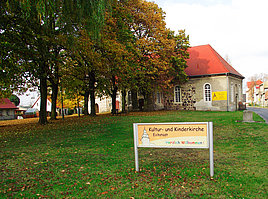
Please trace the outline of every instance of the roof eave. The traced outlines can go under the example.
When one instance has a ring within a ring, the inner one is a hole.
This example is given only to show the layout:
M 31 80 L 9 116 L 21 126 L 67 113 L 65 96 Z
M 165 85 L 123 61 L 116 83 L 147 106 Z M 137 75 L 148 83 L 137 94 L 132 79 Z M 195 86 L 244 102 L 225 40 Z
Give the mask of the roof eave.
M 240 79 L 244 79 L 245 77 L 235 74 L 231 73 L 219 73 L 215 74 L 211 74 L 197 75 L 189 75 L 189 78 L 195 78 L 204 77 L 219 76 L 234 76 Z

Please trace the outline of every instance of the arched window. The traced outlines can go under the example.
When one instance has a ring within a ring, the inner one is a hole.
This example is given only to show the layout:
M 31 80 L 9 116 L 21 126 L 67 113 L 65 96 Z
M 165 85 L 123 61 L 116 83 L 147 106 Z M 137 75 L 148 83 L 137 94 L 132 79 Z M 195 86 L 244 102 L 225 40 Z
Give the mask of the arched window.
M 181 90 L 179 86 L 175 86 L 174 91 L 174 102 L 176 103 L 181 102 L 181 98 L 180 91 Z
M 204 86 L 204 100 L 207 101 L 211 101 L 211 85 L 208 83 L 207 82 Z

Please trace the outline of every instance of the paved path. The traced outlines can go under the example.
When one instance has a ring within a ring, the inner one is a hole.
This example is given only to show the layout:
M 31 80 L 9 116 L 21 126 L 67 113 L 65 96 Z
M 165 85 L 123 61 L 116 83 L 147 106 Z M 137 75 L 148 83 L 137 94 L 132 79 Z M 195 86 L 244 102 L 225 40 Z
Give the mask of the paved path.
M 268 109 L 266 108 L 261 108 L 247 107 L 247 109 L 256 113 L 263 118 L 266 122 L 268 125 Z

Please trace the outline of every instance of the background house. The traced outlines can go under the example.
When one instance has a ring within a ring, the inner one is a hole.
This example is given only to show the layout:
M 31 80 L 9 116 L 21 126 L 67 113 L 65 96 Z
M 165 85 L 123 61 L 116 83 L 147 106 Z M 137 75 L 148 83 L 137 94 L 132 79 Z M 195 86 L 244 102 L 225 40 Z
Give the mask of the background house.
M 261 80 L 255 80 L 257 81 L 253 81 L 247 82 L 246 101 L 247 104 L 254 105 L 258 105 L 260 104 L 261 96 L 260 88 L 263 83 Z
M 247 103 L 254 106 L 256 105 L 259 106 L 267 107 L 268 105 L 268 81 L 263 82 L 260 80 L 255 81 L 247 82 L 248 89 L 247 92 Z
M 36 91 L 30 91 L 28 90 L 27 92 L 22 95 L 18 94 L 17 95 L 20 99 L 19 109 L 20 108 L 24 110 L 27 110 L 29 107 L 30 109 L 39 97 L 40 96 L 38 92 Z
M 188 110 L 206 110 L 229 111 L 233 111 L 238 109 L 238 103 L 243 101 L 242 88 L 242 82 L 244 77 L 238 72 L 226 61 L 209 45 L 204 45 L 200 46 L 192 47 L 188 49 L 189 54 L 189 58 L 187 61 L 187 67 L 185 71 L 189 78 L 188 82 L 182 85 L 176 85 L 173 89 L 172 95 L 166 96 L 160 93 L 155 93 L 156 109 L 164 109 L 177 110 L 181 109 Z
M 40 107 L 41 101 L 40 96 L 39 96 L 31 107 L 31 108 L 36 109 L 39 111 L 40 111 Z M 51 112 L 51 106 L 52 106 L 51 102 L 47 99 L 47 112 Z
M 101 97 L 96 97 L 95 100 L 95 107 L 96 113 L 111 113 L 112 107 L 112 98 L 109 96 L 103 96 Z M 119 91 L 118 93 L 117 91 L 116 100 L 116 110 L 117 108 L 119 112 L 120 111 L 122 110 L 122 96 Z M 89 100 L 89 105 L 88 109 L 89 113 L 91 112 L 90 99 Z
M 7 120 L 16 119 L 16 117 L 15 113 L 16 109 L 18 109 L 18 107 L 17 107 L 7 98 L 2 98 L 4 99 L 0 99 L 0 120 Z

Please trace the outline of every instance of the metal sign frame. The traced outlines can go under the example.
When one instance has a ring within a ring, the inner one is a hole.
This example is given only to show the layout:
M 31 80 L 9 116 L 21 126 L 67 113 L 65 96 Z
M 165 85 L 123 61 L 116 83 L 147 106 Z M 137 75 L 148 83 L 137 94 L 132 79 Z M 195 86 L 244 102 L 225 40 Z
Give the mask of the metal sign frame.
M 138 173 L 139 169 L 138 150 L 138 148 L 142 148 L 140 147 L 147 148 L 202 148 L 209 149 L 210 165 L 210 176 L 213 177 L 214 173 L 214 166 L 213 147 L 213 122 L 175 122 L 171 123 L 133 123 L 134 139 L 134 143 L 135 163 L 135 169 Z M 182 125 L 191 125 L 200 124 L 204 125 L 204 123 L 207 127 L 207 142 L 208 146 L 203 147 L 205 146 L 200 147 L 196 146 L 143 146 L 139 145 L 138 134 L 138 126 L 141 125 L 177 125 L 175 124 Z

